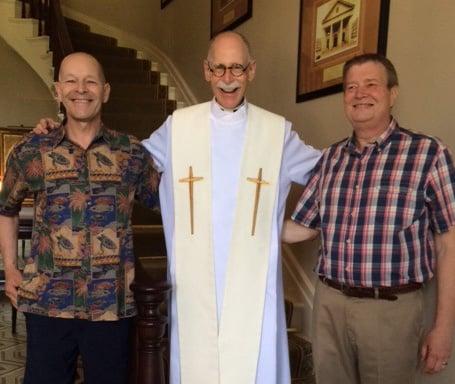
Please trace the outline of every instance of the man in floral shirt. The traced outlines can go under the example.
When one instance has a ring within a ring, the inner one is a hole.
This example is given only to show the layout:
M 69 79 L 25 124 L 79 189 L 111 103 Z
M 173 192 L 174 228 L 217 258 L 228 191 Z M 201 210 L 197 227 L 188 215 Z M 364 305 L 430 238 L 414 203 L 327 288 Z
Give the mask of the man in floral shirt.
M 158 207 L 157 190 L 159 179 L 150 156 L 136 138 L 107 129 L 101 122 L 101 105 L 108 101 L 110 89 L 99 63 L 92 56 L 82 53 L 68 55 L 62 62 L 56 87 L 58 99 L 65 105 L 68 120 L 65 125 L 44 136 L 28 135 L 14 148 L 9 158 L 0 199 L 1 252 L 4 258 L 6 279 L 6 292 L 12 303 L 25 313 L 27 328 L 27 359 L 24 383 L 69 383 L 74 377 L 77 354 L 82 356 L 86 383 L 127 383 L 128 341 L 131 316 L 135 316 L 135 307 L 130 285 L 134 277 L 134 260 L 131 221 L 132 206 L 135 198 L 150 208 Z M 25 267 L 22 273 L 16 268 L 18 214 L 23 200 L 31 192 L 35 198 L 35 210 L 31 254 L 25 259 Z

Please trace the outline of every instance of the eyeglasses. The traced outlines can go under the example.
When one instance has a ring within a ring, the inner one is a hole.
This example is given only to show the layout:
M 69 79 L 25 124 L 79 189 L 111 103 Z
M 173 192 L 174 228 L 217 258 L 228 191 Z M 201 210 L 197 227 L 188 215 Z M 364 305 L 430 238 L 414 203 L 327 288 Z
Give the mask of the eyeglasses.
M 228 67 L 227 67 L 223 64 L 218 64 L 212 67 L 210 63 L 208 61 L 207 63 L 208 69 L 217 77 L 223 77 L 226 72 L 226 70 L 229 70 L 231 74 L 235 77 L 239 77 L 243 75 L 248 68 L 250 64 L 249 62 L 246 66 L 242 66 L 241 64 L 234 64 Z

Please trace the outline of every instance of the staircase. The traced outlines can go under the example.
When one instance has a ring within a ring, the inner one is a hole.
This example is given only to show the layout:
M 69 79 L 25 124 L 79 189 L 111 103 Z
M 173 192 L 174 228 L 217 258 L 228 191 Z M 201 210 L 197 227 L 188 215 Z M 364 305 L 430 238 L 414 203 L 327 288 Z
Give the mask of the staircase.
M 22 18 L 22 6 L 19 1 L 11 0 L 0 0 L 0 35 L 6 42 L 10 46 L 26 61 L 40 77 L 50 90 L 53 83 L 54 74 L 52 61 L 53 57 L 51 52 L 49 52 L 49 36 L 39 36 L 39 24 L 38 20 L 31 18 Z
M 137 58 L 138 51 L 130 48 L 118 47 L 116 39 L 91 32 L 89 26 L 74 20 L 66 18 L 66 24 L 74 50 L 87 52 L 95 56 L 101 63 L 105 71 L 106 77 L 112 88 L 110 100 L 103 107 L 103 120 L 106 125 L 113 129 L 132 134 L 141 139 L 146 138 L 163 123 L 167 116 L 171 114 L 177 108 L 177 101 L 168 99 L 169 88 L 161 84 L 161 74 L 153 68 L 151 61 Z

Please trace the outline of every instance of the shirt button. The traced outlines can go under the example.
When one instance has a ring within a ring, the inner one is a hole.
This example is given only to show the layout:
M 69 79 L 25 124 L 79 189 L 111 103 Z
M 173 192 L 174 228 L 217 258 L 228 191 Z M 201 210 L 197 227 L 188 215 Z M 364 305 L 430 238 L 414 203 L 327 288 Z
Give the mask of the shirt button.
M 347 239 L 346 242 L 348 244 L 352 241 L 349 239 Z
M 359 189 L 359 184 L 356 184 L 355 187 L 357 189 Z

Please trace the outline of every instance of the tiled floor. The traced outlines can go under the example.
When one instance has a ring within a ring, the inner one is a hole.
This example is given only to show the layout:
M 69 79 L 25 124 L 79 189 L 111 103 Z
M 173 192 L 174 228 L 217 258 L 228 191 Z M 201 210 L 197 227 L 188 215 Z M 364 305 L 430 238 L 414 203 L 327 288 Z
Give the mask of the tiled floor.
M 24 315 L 18 314 L 17 334 L 13 335 L 11 331 L 11 307 L 1 291 L 0 298 L 0 384 L 18 384 L 22 383 L 24 368 L 26 344 L 26 339 L 25 324 L 23 316 Z

